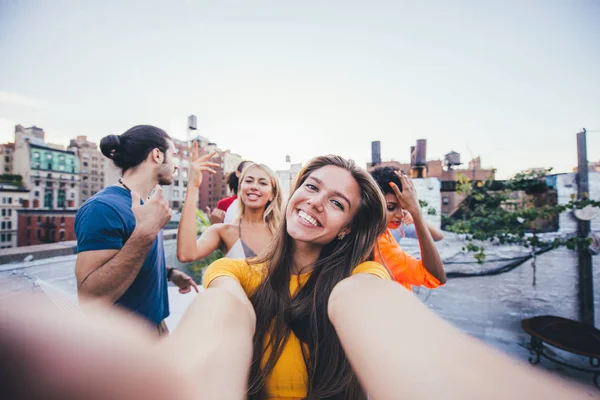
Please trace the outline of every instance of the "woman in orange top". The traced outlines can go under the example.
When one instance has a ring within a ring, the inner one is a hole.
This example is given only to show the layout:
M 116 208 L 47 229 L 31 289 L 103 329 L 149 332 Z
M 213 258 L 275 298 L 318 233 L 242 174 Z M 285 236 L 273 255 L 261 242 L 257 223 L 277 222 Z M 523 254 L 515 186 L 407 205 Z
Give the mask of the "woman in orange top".
M 266 255 L 259 259 L 243 260 L 221 259 L 210 265 L 204 276 L 204 284 L 207 289 L 224 288 L 244 300 L 250 313 L 255 312 L 256 322 L 248 390 L 248 399 L 367 399 L 351 367 L 328 315 L 328 301 L 333 288 L 339 282 L 349 277 L 363 279 L 392 279 L 384 267 L 369 260 L 376 240 L 386 230 L 386 222 L 383 196 L 371 176 L 351 162 L 336 156 L 314 158 L 300 173 L 285 213 L 285 217 Z
M 446 277 L 438 250 L 435 246 L 431 230 L 437 234 L 438 230 L 427 225 L 421 212 L 417 195 L 413 183 L 404 173 L 400 173 L 391 167 L 381 167 L 372 171 L 371 174 L 379 186 L 385 197 L 387 212 L 387 229 L 384 234 L 379 237 L 374 254 L 376 261 L 386 266 L 396 281 L 412 292 L 412 286 L 424 286 L 430 288 L 436 288 L 445 283 Z M 403 251 L 392 235 L 391 230 L 398 229 L 402 223 L 405 216 L 404 209 L 412 216 L 419 242 L 421 253 L 421 260 L 416 259 Z

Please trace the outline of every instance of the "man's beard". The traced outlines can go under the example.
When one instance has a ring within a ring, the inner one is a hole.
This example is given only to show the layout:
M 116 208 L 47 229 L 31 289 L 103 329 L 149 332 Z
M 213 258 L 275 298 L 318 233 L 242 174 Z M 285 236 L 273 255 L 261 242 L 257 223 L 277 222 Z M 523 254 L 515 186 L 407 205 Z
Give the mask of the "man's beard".
M 169 185 L 173 184 L 174 179 L 172 178 L 174 177 L 160 176 L 158 178 L 158 184 L 162 186 L 163 185 Z
M 170 185 L 172 184 L 174 180 L 172 171 L 165 171 L 164 175 L 161 170 L 160 172 L 159 170 L 157 179 L 159 185 Z

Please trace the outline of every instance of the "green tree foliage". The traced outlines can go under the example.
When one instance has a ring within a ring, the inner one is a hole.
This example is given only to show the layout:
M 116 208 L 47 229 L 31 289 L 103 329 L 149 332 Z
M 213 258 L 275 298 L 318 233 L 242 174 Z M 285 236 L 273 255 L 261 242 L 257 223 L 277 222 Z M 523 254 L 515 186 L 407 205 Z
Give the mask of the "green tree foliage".
M 463 249 L 474 254 L 474 258 L 481 263 L 485 260 L 485 246 L 474 243 L 486 242 L 493 244 L 512 244 L 534 249 L 564 246 L 570 249 L 586 248 L 590 243 L 589 239 L 575 237 L 565 238 L 543 239 L 539 236 L 553 220 L 557 221 L 559 214 L 570 210 L 581 209 L 587 206 L 599 207 L 600 202 L 589 199 L 587 194 L 581 199 L 576 199 L 574 195 L 567 204 L 555 204 L 548 200 L 551 193 L 546 184 L 546 176 L 552 170 L 527 170 L 517 174 L 503 184 L 493 180 L 473 182 L 461 175 L 457 179 L 457 192 L 465 196 L 464 200 L 459 209 L 452 217 L 443 217 L 444 230 L 464 235 L 467 243 Z

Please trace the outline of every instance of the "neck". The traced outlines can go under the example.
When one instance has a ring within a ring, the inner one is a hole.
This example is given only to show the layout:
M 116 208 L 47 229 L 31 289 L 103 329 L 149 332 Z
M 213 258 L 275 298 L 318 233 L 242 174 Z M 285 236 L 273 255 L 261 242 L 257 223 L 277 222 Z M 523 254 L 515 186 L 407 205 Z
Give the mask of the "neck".
M 132 191 L 137 192 L 143 199 L 148 197 L 157 184 L 159 182 L 155 179 L 148 179 L 149 173 L 140 168 L 133 171 L 126 171 L 123 175 L 122 180 L 127 187 Z
M 251 224 L 260 224 L 264 223 L 264 213 L 265 209 L 264 208 L 256 209 L 251 209 L 247 207 L 245 207 L 244 214 L 242 218 L 244 222 Z
M 304 242 L 296 241 L 294 247 L 293 265 L 292 272 L 295 274 L 310 272 L 314 268 L 314 264 L 318 259 L 322 247 L 311 244 Z

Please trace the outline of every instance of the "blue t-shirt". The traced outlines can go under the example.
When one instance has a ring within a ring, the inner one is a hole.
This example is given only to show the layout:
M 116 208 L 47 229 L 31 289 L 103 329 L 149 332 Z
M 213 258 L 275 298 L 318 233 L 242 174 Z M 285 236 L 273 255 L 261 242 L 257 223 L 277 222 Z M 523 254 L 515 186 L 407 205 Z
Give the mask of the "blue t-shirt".
M 77 213 L 75 221 L 75 229 L 78 252 L 112 249 L 119 250 L 123 247 L 135 229 L 136 221 L 131 207 L 132 199 L 129 190 L 116 186 L 111 186 L 106 188 L 86 201 Z M 166 264 L 163 240 L 163 231 L 161 230 L 155 239 L 138 274 L 132 284 L 115 303 L 138 314 L 157 325 L 169 315 L 169 311 L 166 269 Z

